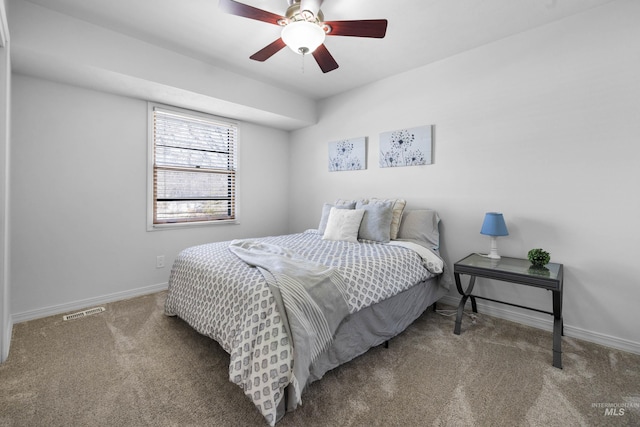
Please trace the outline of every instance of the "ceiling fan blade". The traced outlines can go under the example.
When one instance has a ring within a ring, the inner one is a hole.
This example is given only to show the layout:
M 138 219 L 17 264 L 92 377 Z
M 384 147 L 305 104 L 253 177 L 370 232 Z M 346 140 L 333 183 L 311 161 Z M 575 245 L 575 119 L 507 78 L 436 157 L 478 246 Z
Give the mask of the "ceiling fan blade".
M 301 0 L 300 3 L 300 11 L 305 11 L 305 10 L 309 11 L 315 16 L 317 16 L 318 12 L 320 9 L 322 2 L 322 0 Z
M 273 42 L 251 56 L 250 59 L 262 62 L 268 59 L 276 53 L 286 46 L 283 40 L 280 38 Z
M 323 43 L 311 53 L 320 67 L 323 73 L 326 73 L 336 69 L 339 67 L 337 63 L 333 57 Z
M 275 25 L 279 25 L 278 21 L 285 19 L 284 17 L 261 9 L 231 0 L 220 0 L 219 5 L 220 9 L 227 13 L 273 24 Z
M 381 38 L 385 37 L 388 20 L 384 19 L 377 19 L 375 20 L 361 20 L 339 21 L 327 21 L 323 24 L 329 25 L 331 29 L 327 34 L 329 36 L 347 36 L 360 37 Z

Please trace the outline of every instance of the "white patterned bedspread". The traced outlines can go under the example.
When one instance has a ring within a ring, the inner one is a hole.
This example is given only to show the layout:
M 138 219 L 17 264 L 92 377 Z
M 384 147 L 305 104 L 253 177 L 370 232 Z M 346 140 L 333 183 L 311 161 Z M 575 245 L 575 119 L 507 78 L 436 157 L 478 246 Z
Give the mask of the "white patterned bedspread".
M 191 247 L 181 252 L 173 263 L 165 309 L 166 315 L 178 315 L 200 333 L 216 340 L 231 355 L 229 371 L 230 380 L 242 388 L 271 425 L 275 424 L 277 407 L 292 376 L 293 356 L 292 345 L 270 289 L 259 270 L 247 265 L 229 250 L 229 241 Z M 314 262 L 337 268 L 346 281 L 349 310 L 351 314 L 399 293 L 434 275 L 423 266 L 423 260 L 417 253 L 407 248 L 370 242 L 355 243 L 323 240 L 317 230 L 309 230 L 303 233 L 263 238 L 259 240 L 286 248 Z

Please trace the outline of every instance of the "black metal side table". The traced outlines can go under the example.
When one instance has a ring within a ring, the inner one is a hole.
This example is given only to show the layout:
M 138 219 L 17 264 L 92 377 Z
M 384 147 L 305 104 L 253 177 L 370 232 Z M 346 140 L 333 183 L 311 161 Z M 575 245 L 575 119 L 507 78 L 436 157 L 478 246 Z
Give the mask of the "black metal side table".
M 562 362 L 561 339 L 563 332 L 562 305 L 563 291 L 563 264 L 550 263 L 541 268 L 534 268 L 527 259 L 504 257 L 497 260 L 488 258 L 477 254 L 472 254 L 454 263 L 454 275 L 457 289 L 462 297 L 458 306 L 454 330 L 455 334 L 460 335 L 462 317 L 466 302 L 470 298 L 473 312 L 477 313 L 476 298 L 487 300 L 552 315 L 554 319 L 553 334 L 553 366 L 562 369 Z M 537 287 L 552 291 L 553 295 L 553 311 L 549 312 L 525 306 L 474 295 L 472 295 L 476 277 L 481 277 L 523 285 Z M 460 274 L 470 275 L 470 279 L 466 290 L 462 289 Z

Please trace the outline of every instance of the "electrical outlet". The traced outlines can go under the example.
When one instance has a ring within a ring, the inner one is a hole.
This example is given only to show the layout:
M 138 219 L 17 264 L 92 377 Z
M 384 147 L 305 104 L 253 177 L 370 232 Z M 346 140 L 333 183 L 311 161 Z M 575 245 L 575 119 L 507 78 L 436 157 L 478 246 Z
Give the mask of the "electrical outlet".
M 164 268 L 165 266 L 165 259 L 164 255 L 158 255 L 156 259 L 156 268 Z

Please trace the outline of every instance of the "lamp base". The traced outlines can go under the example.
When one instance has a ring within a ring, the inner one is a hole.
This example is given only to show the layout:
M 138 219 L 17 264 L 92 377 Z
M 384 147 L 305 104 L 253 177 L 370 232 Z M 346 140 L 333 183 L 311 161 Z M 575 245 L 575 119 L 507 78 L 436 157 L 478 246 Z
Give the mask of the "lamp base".
M 494 259 L 501 259 L 501 256 L 498 254 L 497 249 L 497 237 L 495 236 L 491 236 L 491 248 L 490 253 L 486 255 L 487 258 Z

